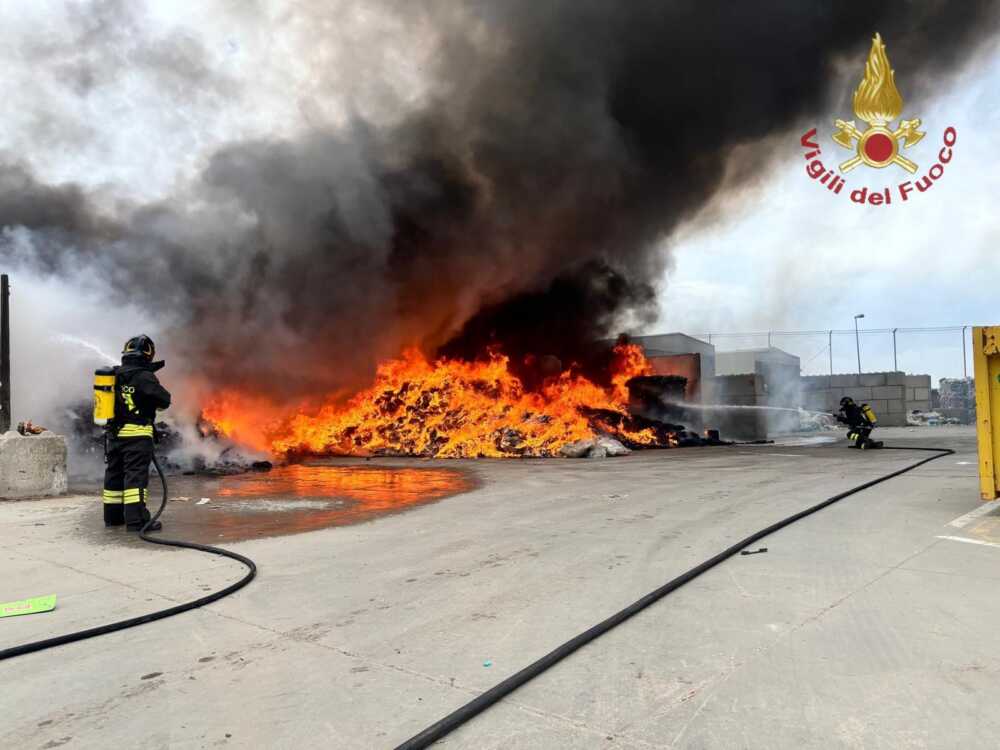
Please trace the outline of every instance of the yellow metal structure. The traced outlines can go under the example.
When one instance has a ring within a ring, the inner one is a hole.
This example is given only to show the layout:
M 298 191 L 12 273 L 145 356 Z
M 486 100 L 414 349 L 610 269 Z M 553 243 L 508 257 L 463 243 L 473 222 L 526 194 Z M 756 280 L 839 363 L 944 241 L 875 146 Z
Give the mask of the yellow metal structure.
M 979 453 L 981 492 L 983 500 L 992 500 L 1000 496 L 1000 326 L 974 327 L 972 343 L 976 394 L 977 430 Z

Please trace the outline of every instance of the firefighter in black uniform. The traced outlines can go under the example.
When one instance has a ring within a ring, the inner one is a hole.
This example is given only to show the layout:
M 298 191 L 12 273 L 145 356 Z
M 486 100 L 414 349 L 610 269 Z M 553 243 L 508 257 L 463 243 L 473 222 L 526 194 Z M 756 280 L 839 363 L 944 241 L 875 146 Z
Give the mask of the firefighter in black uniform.
M 154 362 L 155 346 L 149 336 L 141 335 L 129 340 L 124 346 L 121 366 L 115 369 L 115 418 L 109 429 L 103 497 L 105 526 L 124 525 L 130 530 L 138 531 L 151 517 L 146 505 L 150 463 L 153 457 L 154 425 L 157 410 L 167 409 L 171 401 L 170 393 L 162 387 L 154 373 L 164 366 L 164 361 Z M 156 530 L 162 527 L 158 521 L 148 530 Z
M 849 397 L 843 397 L 840 402 L 840 411 L 834 415 L 838 421 L 848 425 L 849 429 L 847 436 L 853 443 L 850 447 L 861 449 L 881 448 L 884 444 L 880 441 L 874 441 L 870 439 L 870 435 L 877 422 L 877 418 L 872 409 L 866 404 L 858 405 Z

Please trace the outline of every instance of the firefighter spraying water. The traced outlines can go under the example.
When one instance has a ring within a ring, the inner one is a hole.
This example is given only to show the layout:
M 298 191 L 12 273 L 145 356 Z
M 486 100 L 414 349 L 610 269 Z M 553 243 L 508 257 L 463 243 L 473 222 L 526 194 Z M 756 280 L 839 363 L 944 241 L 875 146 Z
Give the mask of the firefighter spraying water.
M 874 441 L 870 439 L 870 434 L 877 424 L 877 418 L 874 412 L 868 404 L 864 403 L 859 406 L 849 397 L 843 397 L 840 402 L 840 411 L 834 415 L 839 422 L 846 424 L 849 428 L 847 436 L 853 443 L 850 447 L 864 450 L 883 447 L 883 441 Z
M 107 527 L 125 525 L 129 531 L 138 531 L 151 519 L 146 503 L 148 494 L 149 468 L 153 458 L 154 424 L 157 411 L 169 408 L 171 395 L 159 382 L 154 373 L 164 366 L 164 361 L 154 362 L 155 346 L 149 336 L 139 335 L 129 340 L 123 348 L 121 366 L 102 368 L 95 372 L 94 421 L 105 428 L 106 448 L 106 465 L 103 493 L 104 522 Z M 161 524 L 157 520 L 146 531 L 160 530 Z
M 123 630 L 190 611 L 221 599 L 249 584 L 256 575 L 256 564 L 250 559 L 235 552 L 199 543 L 148 536 L 148 532 L 160 530 L 162 526 L 158 519 L 166 507 L 168 488 L 164 472 L 154 453 L 154 423 L 156 412 L 169 407 L 172 397 L 153 374 L 164 366 L 164 361 L 154 362 L 155 345 L 148 336 L 138 335 L 124 345 L 120 366 L 101 368 L 95 371 L 93 420 L 105 429 L 106 449 L 106 467 L 103 496 L 105 526 L 126 526 L 128 530 L 137 532 L 140 539 L 153 544 L 204 552 L 238 561 L 247 568 L 247 573 L 238 581 L 201 597 L 149 613 L 1 649 L 0 660 L 35 652 Z M 156 467 L 161 486 L 161 504 L 155 515 L 151 515 L 146 505 L 150 462 Z M 51 611 L 55 606 L 55 595 L 24 601 L 27 606 L 49 607 L 33 611 Z M 0 617 L 5 616 L 0 605 Z

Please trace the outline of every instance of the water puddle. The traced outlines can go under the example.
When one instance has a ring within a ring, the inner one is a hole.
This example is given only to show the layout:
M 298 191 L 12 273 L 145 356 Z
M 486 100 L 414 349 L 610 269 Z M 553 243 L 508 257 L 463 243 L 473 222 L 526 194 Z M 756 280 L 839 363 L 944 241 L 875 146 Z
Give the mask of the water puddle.
M 424 468 L 393 466 L 304 464 L 279 467 L 269 472 L 220 477 L 170 477 L 170 501 L 164 516 L 164 536 L 206 543 L 234 541 L 291 534 L 358 523 L 432 502 L 473 489 L 478 485 L 470 473 L 450 468 Z M 153 507 L 158 505 L 158 493 L 154 488 Z

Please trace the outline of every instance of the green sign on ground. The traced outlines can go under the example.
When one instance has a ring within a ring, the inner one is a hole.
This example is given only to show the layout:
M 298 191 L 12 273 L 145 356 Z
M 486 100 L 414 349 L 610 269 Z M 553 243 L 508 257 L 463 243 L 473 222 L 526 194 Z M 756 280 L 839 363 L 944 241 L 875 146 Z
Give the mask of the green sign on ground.
M 53 610 L 56 605 L 56 594 L 31 598 L 19 601 L 4 603 L 0 603 L 0 618 L 45 612 Z

